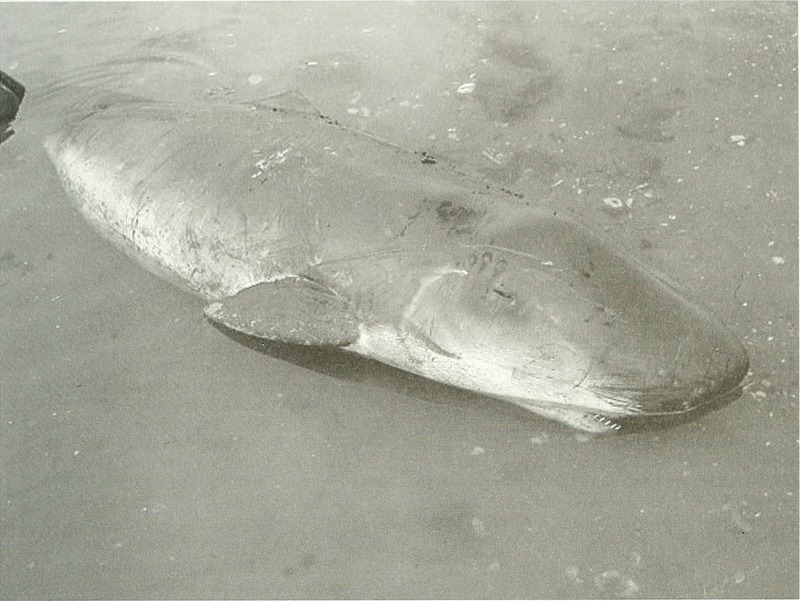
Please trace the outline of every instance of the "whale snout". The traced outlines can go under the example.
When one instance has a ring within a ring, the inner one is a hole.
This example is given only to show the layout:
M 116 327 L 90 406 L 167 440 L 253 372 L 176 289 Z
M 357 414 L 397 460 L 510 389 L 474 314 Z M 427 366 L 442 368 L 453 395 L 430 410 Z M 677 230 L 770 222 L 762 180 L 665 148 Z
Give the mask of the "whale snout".
M 496 233 L 491 246 L 493 257 L 503 252 L 504 271 L 492 280 L 489 289 L 513 297 L 505 311 L 507 324 L 497 345 L 519 349 L 515 373 L 530 380 L 527 394 L 511 391 L 503 397 L 576 426 L 599 431 L 626 422 L 657 420 L 666 423 L 695 416 L 734 400 L 741 392 L 740 385 L 749 368 L 747 352 L 735 336 L 717 318 L 664 277 L 630 257 L 620 255 L 588 231 L 567 220 L 543 217 L 538 222 L 515 225 Z M 500 318 L 494 317 L 493 328 L 499 330 Z
M 749 369 L 749 358 L 743 347 L 736 340 L 726 340 L 721 342 L 710 352 L 705 362 L 705 367 L 697 377 L 686 384 L 687 391 L 677 390 L 678 394 L 667 394 L 660 400 L 656 394 L 645 407 L 647 412 L 657 414 L 681 413 L 691 411 L 708 403 L 713 403 L 723 398 L 734 400 L 741 392 L 740 386 Z
M 633 373 L 630 369 L 618 373 L 608 372 L 599 378 L 602 382 L 588 385 L 598 396 L 621 406 L 627 406 L 631 417 L 652 419 L 694 415 L 723 406 L 739 397 L 742 391 L 741 384 L 749 369 L 749 359 L 745 350 L 737 340 L 721 326 L 712 322 L 696 324 L 705 338 L 694 340 L 690 337 L 674 340 L 673 349 L 675 356 L 673 360 L 656 357 L 645 359 L 642 365 L 652 365 L 661 359 L 661 368 Z M 706 330 L 715 325 L 720 330 L 715 340 Z M 634 361 L 629 356 L 627 360 L 629 366 Z M 645 354 L 647 346 L 639 350 Z
M 657 277 L 645 271 L 608 263 L 608 273 L 599 273 L 591 295 L 604 309 L 604 315 L 586 327 L 581 336 L 589 361 L 584 385 L 613 407 L 619 407 L 623 414 L 649 418 L 686 416 L 726 404 L 739 396 L 741 382 L 748 372 L 749 360 L 745 349 L 733 334 L 706 309 L 677 292 Z
M 604 344 L 590 346 L 592 363 L 587 372 L 586 383 L 598 396 L 628 409 L 627 413 L 650 418 L 697 414 L 704 407 L 708 409 L 726 404 L 739 396 L 741 383 L 749 369 L 749 358 L 744 348 L 734 335 L 708 311 L 677 293 L 658 279 L 636 269 L 616 276 L 617 281 L 629 284 L 621 289 L 633 292 L 631 302 L 619 293 L 620 288 L 610 287 L 603 293 L 605 305 L 615 307 L 619 319 L 594 328 L 594 334 L 599 336 L 601 330 L 607 330 Z

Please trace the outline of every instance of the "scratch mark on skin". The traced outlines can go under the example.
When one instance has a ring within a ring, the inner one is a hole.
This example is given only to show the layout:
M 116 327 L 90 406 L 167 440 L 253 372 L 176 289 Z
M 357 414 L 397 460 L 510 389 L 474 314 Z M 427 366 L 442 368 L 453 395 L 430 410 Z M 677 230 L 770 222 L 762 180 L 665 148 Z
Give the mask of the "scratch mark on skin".
M 377 259 L 387 257 L 398 254 L 402 254 L 406 252 L 404 249 L 386 249 L 388 250 L 378 249 L 374 251 L 351 255 L 344 255 L 315 263 L 317 267 L 321 266 L 334 265 L 338 263 L 348 263 L 362 260 Z
M 595 359 L 593 357 L 590 363 L 585 372 L 581 378 L 577 383 L 573 385 L 573 388 L 577 388 L 581 386 L 588 376 L 594 367 L 595 363 Z
M 423 279 L 417 292 L 408 305 L 406 310 L 403 316 L 403 320 L 407 322 L 410 321 L 411 316 L 415 313 L 420 302 L 423 294 L 430 285 L 446 276 L 451 274 L 464 275 L 468 274 L 467 270 L 459 269 L 450 269 L 434 275 L 428 278 Z
M 419 210 L 417 212 L 409 216 L 406 223 L 401 230 L 398 235 L 398 237 L 403 237 L 408 229 L 422 212 L 423 211 Z
M 672 366 L 669 373 L 669 378 L 670 382 L 674 382 L 678 380 L 677 371 L 679 363 L 679 359 L 682 355 L 685 343 L 685 339 L 680 339 L 679 343 L 676 349 L 671 362 Z
M 600 356 L 595 358 L 593 357 L 590 362 L 585 372 L 579 382 L 577 382 L 572 388 L 577 388 L 581 386 L 588 376 L 592 371 L 597 363 L 603 363 L 606 359 L 611 351 L 612 345 L 607 345 Z
M 543 260 L 540 256 L 530 253 L 498 245 L 492 244 L 488 244 L 484 245 L 481 245 L 489 249 L 505 252 L 509 254 L 532 259 L 539 260 L 542 264 L 550 266 L 552 265 L 552 262 Z
M 249 243 L 249 225 L 248 218 L 246 214 L 242 213 L 244 224 L 243 228 L 244 238 L 244 258 L 250 258 Z
M 420 327 L 413 323 L 406 323 L 406 328 L 412 331 L 426 347 L 435 353 L 452 359 L 461 359 L 461 355 L 445 349 L 436 343 L 428 336 L 423 333 Z M 408 347 L 408 341 L 406 336 L 402 336 L 403 343 Z
M 462 275 L 467 275 L 468 271 L 461 269 L 449 269 L 422 280 L 420 286 L 404 312 L 402 321 L 406 329 L 415 332 L 422 342 L 430 349 L 439 354 L 450 358 L 459 359 L 460 355 L 447 350 L 435 343 L 432 339 L 435 320 L 432 317 L 429 322 L 428 329 L 429 334 L 425 335 L 420 326 L 411 320 L 419 305 L 425 292 L 431 284 L 440 280 L 446 276 L 451 274 Z
M 142 204 L 139 206 L 131 220 L 130 231 L 130 237 L 131 243 L 135 246 L 137 246 L 136 239 L 137 232 L 140 230 L 138 226 L 141 213 L 150 202 L 150 198 L 144 198 Z

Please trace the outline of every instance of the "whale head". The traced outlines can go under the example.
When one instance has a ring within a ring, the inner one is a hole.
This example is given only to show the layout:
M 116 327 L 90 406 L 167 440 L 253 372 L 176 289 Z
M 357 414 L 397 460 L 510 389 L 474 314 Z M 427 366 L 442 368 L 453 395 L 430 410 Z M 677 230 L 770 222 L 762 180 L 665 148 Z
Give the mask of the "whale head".
M 430 378 L 511 402 L 583 430 L 603 433 L 654 421 L 672 421 L 733 400 L 740 392 L 739 386 L 748 369 L 748 356 L 739 341 L 710 313 L 681 294 L 677 288 L 636 261 L 616 253 L 592 233 L 570 221 L 547 214 L 526 214 L 526 218 L 489 227 L 480 238 L 460 245 L 456 258 L 419 278 L 419 287 L 404 311 L 393 345 L 378 341 L 375 332 L 366 332 L 359 343 L 373 354 Z

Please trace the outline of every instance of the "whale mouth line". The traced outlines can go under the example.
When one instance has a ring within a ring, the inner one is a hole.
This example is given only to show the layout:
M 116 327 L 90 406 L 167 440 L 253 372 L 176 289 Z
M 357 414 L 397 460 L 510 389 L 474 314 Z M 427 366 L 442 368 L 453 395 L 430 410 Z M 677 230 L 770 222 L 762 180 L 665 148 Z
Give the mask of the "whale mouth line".
M 568 405 L 547 401 L 525 402 L 515 397 L 501 397 L 506 401 L 525 406 L 535 411 L 533 407 L 586 417 L 608 427 L 608 431 L 629 433 L 644 430 L 651 427 L 658 428 L 689 422 L 729 404 L 741 396 L 744 386 L 740 384 L 727 390 L 724 390 L 700 403 L 671 411 L 648 411 L 637 403 L 633 402 L 627 408 L 620 404 L 618 409 L 607 407 L 594 407 L 583 405 Z
M 594 413 L 613 420 L 619 426 L 619 430 L 626 433 L 632 433 L 652 428 L 664 428 L 693 421 L 707 414 L 715 411 L 731 403 L 740 397 L 745 387 L 740 384 L 727 390 L 722 391 L 700 403 L 678 410 L 668 411 L 655 411 L 649 412 L 645 411 L 624 415 L 606 413 L 594 411 Z
M 740 397 L 744 387 L 740 385 L 721 393 L 699 404 L 681 411 L 646 413 L 623 416 L 614 416 L 613 420 L 619 425 L 621 431 L 625 433 L 633 433 L 643 431 L 651 428 L 656 429 L 666 428 L 694 421 L 705 415 L 713 412 L 731 403 Z
M 699 398 L 688 388 L 684 391 L 664 391 L 660 394 L 655 390 L 643 390 L 636 392 L 628 391 L 627 400 L 625 396 L 612 393 L 608 387 L 597 387 L 592 390 L 606 402 L 620 406 L 622 411 L 618 413 L 606 408 L 599 410 L 600 412 L 631 417 L 651 417 L 684 415 L 701 410 L 707 405 L 711 404 L 716 406 L 729 400 L 734 400 L 742 394 L 742 383 L 721 389 L 710 395 Z
M 639 416 L 644 419 L 649 418 L 685 416 L 698 414 L 702 414 L 713 409 L 721 407 L 735 400 L 740 397 L 743 391 L 743 385 L 739 384 L 726 390 L 723 390 L 699 403 L 681 409 L 646 412 L 642 412 Z M 637 416 L 630 416 L 635 418 Z

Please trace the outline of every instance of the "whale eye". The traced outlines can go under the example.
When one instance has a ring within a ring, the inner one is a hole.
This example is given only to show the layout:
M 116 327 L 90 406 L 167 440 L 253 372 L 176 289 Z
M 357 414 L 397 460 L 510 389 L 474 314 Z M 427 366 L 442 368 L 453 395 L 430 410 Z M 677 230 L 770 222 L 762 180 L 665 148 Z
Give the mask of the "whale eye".
M 497 282 L 492 290 L 496 295 L 510 302 L 512 305 L 516 303 L 516 298 L 514 294 L 506 289 L 501 282 Z

